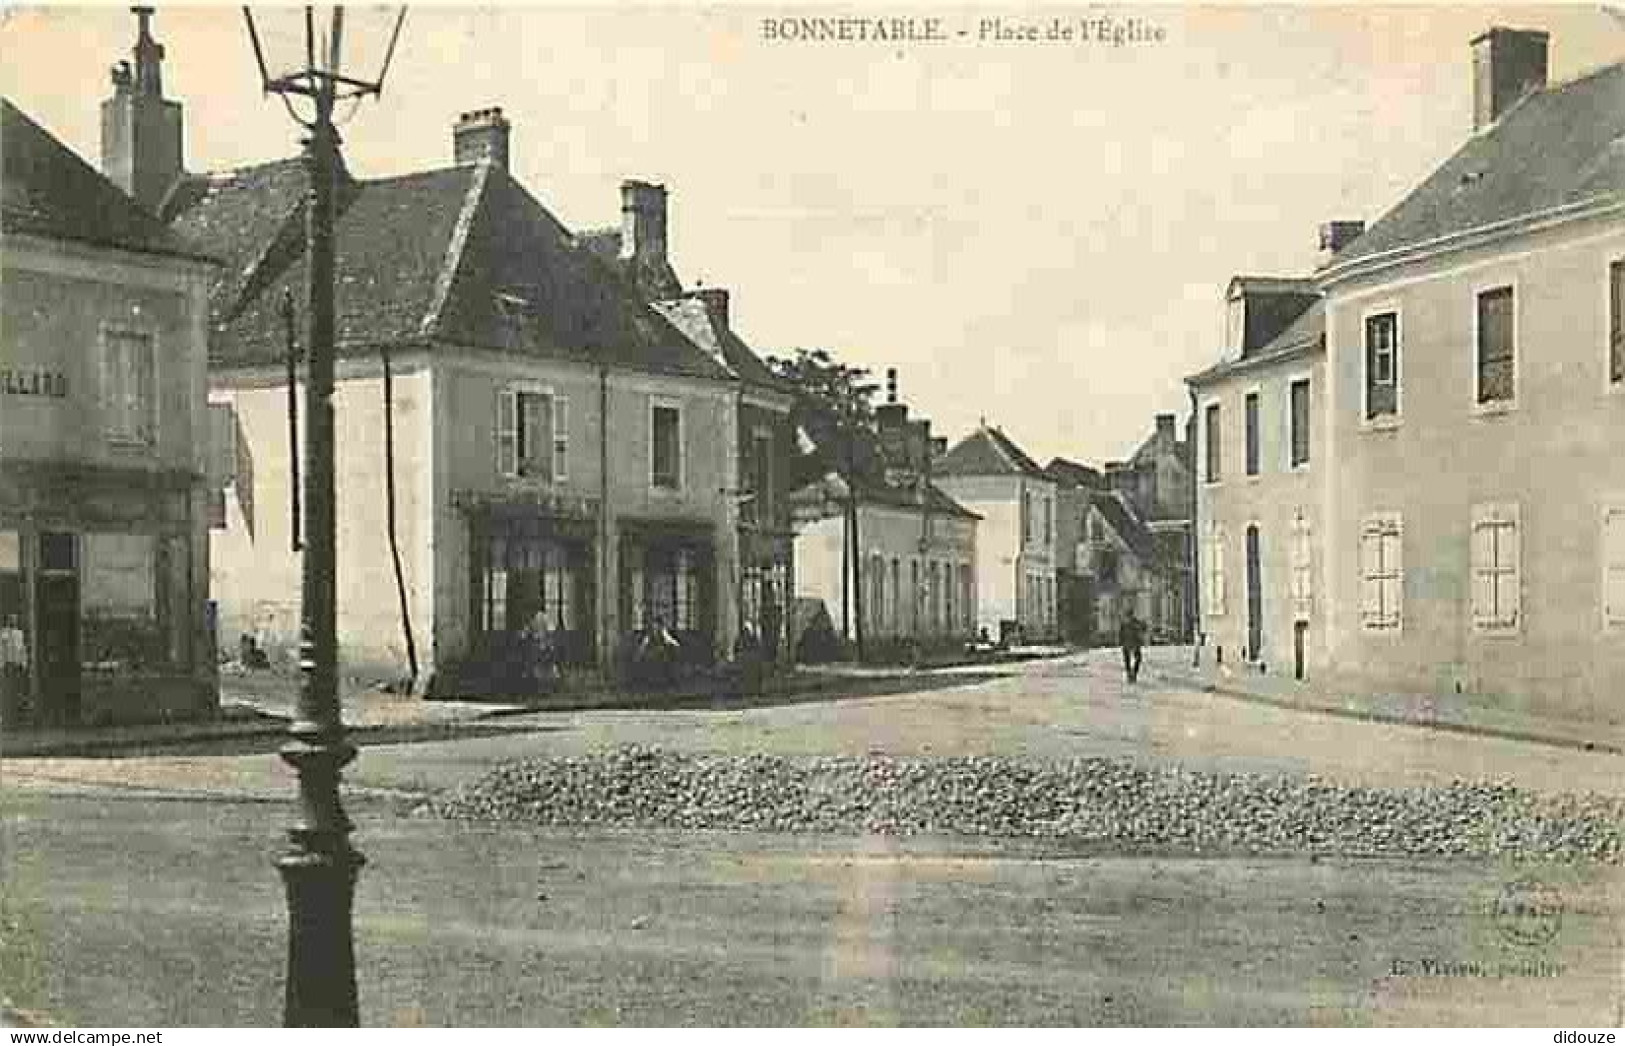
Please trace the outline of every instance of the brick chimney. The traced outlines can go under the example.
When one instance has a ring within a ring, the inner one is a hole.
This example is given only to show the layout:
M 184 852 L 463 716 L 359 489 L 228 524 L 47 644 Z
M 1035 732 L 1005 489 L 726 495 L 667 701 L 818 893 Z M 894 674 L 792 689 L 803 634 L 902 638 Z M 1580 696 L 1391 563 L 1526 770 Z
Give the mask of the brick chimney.
M 1365 232 L 1365 224 L 1363 220 L 1333 220 L 1323 223 L 1319 228 L 1319 263 L 1323 265 L 1329 263 L 1336 254 Z
M 730 329 L 730 295 L 728 290 L 723 288 L 701 288 L 689 292 L 688 296 L 702 302 L 714 326 L 724 331 Z
M 453 127 L 454 162 L 459 165 L 488 162 L 505 171 L 509 170 L 511 126 L 500 107 L 490 107 L 462 113 Z
M 1156 434 L 1159 441 L 1171 444 L 1176 442 L 1175 430 L 1176 420 L 1176 415 L 1171 413 L 1158 413 L 1155 418 L 1156 426 Z
M 1492 27 L 1472 40 L 1473 60 L 1473 130 L 1477 132 L 1492 124 L 1525 95 L 1546 86 L 1548 74 L 1548 33 L 1544 31 Z
M 130 8 L 138 20 L 138 36 L 132 51 L 133 63 L 124 60 L 113 67 L 111 74 L 114 94 L 101 104 L 101 156 L 103 173 L 139 203 L 155 213 L 182 172 L 183 120 L 181 104 L 163 98 L 162 77 L 163 46 L 152 38 L 150 24 L 154 8 L 139 6 Z
M 636 180 L 627 180 L 622 183 L 622 225 L 621 258 L 629 260 L 665 262 L 667 253 L 667 191 L 664 186 Z

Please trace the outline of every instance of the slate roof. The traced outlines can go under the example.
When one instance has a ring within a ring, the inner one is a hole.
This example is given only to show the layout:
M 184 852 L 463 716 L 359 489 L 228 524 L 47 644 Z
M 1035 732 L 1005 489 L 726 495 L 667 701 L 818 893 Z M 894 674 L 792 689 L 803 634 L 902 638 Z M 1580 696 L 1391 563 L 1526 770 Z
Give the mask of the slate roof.
M 729 328 L 717 324 L 703 301 L 696 297 L 653 302 L 652 306 L 699 347 L 718 360 L 743 382 L 759 388 L 789 395 L 793 391 L 790 385 L 772 371 L 750 346 Z
M 1087 489 L 1104 489 L 1106 484 L 1103 474 L 1095 468 L 1060 457 L 1055 457 L 1045 466 L 1044 471 L 1047 476 L 1057 483 L 1069 487 L 1079 487 Z
M 952 447 L 934 466 L 936 473 L 946 476 L 1025 475 L 1041 479 L 1051 478 L 999 428 L 984 424 Z
M 623 237 L 620 228 L 604 227 L 583 232 L 574 238 L 577 245 L 611 266 L 638 289 L 639 293 L 648 301 L 676 298 L 682 291 L 681 282 L 667 259 L 629 259 L 622 256 Z
M 917 500 L 913 489 L 891 485 L 881 477 L 865 476 L 858 478 L 854 484 L 860 503 L 893 507 L 918 512 L 927 510 L 939 516 L 951 516 L 969 520 L 980 520 L 983 516 L 966 508 L 932 482 L 924 486 L 925 504 Z M 832 472 L 799 487 L 790 495 L 793 501 L 806 504 L 822 497 L 817 488 L 838 482 L 845 483 L 847 478 Z
M 1203 385 L 1230 374 L 1262 367 L 1323 348 L 1325 343 L 1325 313 L 1323 300 L 1317 300 L 1278 335 L 1253 353 L 1243 357 L 1223 360 L 1187 378 L 1188 384 Z
M 8 235 L 30 235 L 152 254 L 211 261 L 209 252 L 190 247 L 124 192 L 8 100 L 0 100 L 0 231 Z
M 1091 496 L 1091 504 L 1137 557 L 1146 562 L 1153 562 L 1159 557 L 1156 539 L 1149 529 L 1113 492 L 1093 492 Z
M 1532 93 L 1506 111 L 1494 124 L 1469 138 L 1456 153 L 1375 224 L 1334 256 L 1333 266 L 1541 212 L 1590 201 L 1625 201 L 1625 61 Z
M 450 345 L 602 363 L 661 373 L 730 380 L 729 372 L 639 300 L 607 266 L 576 244 L 574 236 L 504 170 L 478 163 L 374 180 L 341 180 L 335 231 L 338 354 L 355 356 L 383 344 Z M 172 192 L 173 227 L 193 242 L 217 245 L 229 264 L 211 289 L 211 364 L 228 366 L 279 363 L 285 348 L 280 302 L 287 291 L 301 304 L 305 277 L 303 178 L 298 160 L 287 160 L 212 176 Z

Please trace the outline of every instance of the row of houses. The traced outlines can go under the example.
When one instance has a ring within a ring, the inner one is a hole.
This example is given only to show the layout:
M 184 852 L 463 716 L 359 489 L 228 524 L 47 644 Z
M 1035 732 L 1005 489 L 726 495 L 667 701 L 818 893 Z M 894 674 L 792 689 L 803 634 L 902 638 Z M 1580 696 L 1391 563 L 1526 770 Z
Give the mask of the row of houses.
M 1197 563 L 1201 626 L 1213 656 L 1360 692 L 1487 695 L 1512 708 L 1603 724 L 1620 723 L 1619 684 L 1625 673 L 1625 334 L 1625 62 L 1557 83 L 1548 81 L 1548 35 L 1540 31 L 1494 28 L 1472 40 L 1473 123 L 1459 149 L 1369 229 L 1354 221 L 1331 222 L 1321 230 L 1322 261 L 1313 273 L 1277 278 L 1237 276 L 1227 289 L 1229 320 L 1223 359 L 1187 380 L 1198 414 Z
M 396 176 L 337 178 L 336 395 L 338 634 L 345 670 L 451 692 L 505 686 L 542 633 L 565 668 L 612 671 L 640 636 L 663 627 L 697 663 L 726 657 L 749 630 L 779 659 L 793 657 L 797 598 L 817 600 L 851 635 L 863 628 L 878 644 L 959 643 L 980 633 L 1058 640 L 1081 542 L 1120 540 L 1150 561 L 1149 545 L 1112 505 L 1128 505 L 1134 463 L 1092 530 L 1082 522 L 1106 487 L 1079 498 L 996 427 L 984 425 L 951 447 L 892 395 L 876 412 L 881 459 L 856 471 L 798 446 L 793 394 L 735 329 L 725 288 L 686 286 L 668 257 L 669 199 L 664 186 L 634 179 L 621 184 L 617 224 L 572 231 L 512 174 L 513 126 L 494 108 L 465 113 L 449 128 L 447 164 Z M 201 714 L 214 707 L 220 655 L 291 660 L 298 645 L 301 558 L 300 459 L 307 169 L 298 157 L 208 173 L 183 166 L 184 107 L 163 92 L 164 51 L 141 8 L 131 58 L 115 66 L 102 112 L 99 172 L 9 102 L 4 107 L 5 356 L 0 391 L 0 663 L 9 718 L 107 721 Z M 1132 571 L 1087 565 L 1111 590 L 1138 593 Z
M 842 636 L 854 643 L 861 628 L 868 648 L 975 637 L 1084 645 L 1115 642 L 1119 623 L 1130 610 L 1149 626 L 1155 641 L 1188 641 L 1193 629 L 1194 581 L 1191 569 L 1195 493 L 1189 431 L 1180 439 L 1174 414 L 1158 415 L 1155 429 L 1128 460 L 1107 462 L 1102 470 L 1060 457 L 1041 467 L 1003 428 L 984 421 L 951 447 L 896 399 L 896 372 L 889 373 L 887 402 L 876 411 L 884 461 L 879 468 L 859 471 L 855 527 L 846 506 L 853 488 L 833 472 L 798 492 L 797 562 L 802 593 L 829 606 Z
M 668 261 L 666 189 L 635 179 L 621 185 L 617 226 L 580 233 L 566 227 L 510 173 L 511 126 L 496 108 L 464 114 L 450 130 L 446 166 L 382 179 L 339 174 L 337 218 L 337 528 L 340 647 L 347 671 L 398 676 L 415 661 L 419 687 L 488 686 L 540 629 L 566 665 L 611 667 L 638 634 L 663 626 L 697 662 L 723 655 L 746 627 L 782 653 L 794 584 L 790 519 L 791 395 L 733 329 L 725 289 L 686 289 Z M 43 719 L 101 720 L 193 714 L 213 707 L 217 643 L 274 658 L 297 647 L 301 525 L 297 499 L 302 384 L 291 373 L 301 350 L 307 172 L 298 157 L 222 172 L 187 172 L 181 161 L 183 107 L 163 92 L 163 54 L 141 9 L 136 43 L 103 104 L 100 173 L 8 102 L 5 106 L 5 404 L 0 416 L 0 621 L 8 704 Z

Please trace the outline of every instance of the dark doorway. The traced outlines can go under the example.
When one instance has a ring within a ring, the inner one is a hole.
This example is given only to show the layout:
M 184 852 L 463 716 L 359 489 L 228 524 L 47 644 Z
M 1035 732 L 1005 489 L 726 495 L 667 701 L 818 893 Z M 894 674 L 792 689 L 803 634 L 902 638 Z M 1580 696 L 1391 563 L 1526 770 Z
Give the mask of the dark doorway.
M 1247 660 L 1256 661 L 1261 657 L 1263 636 L 1262 631 L 1262 599 L 1260 537 L 1258 527 L 1254 525 L 1248 527 L 1246 534 L 1247 629 Z
M 43 715 L 47 720 L 67 724 L 77 723 L 80 715 L 80 656 L 79 652 L 80 598 L 75 535 L 62 533 L 43 533 L 40 538 L 40 570 L 36 589 L 37 643 L 40 692 Z
M 1294 625 L 1294 678 L 1299 681 L 1304 680 L 1306 675 L 1306 639 L 1308 623 L 1303 621 L 1296 621 Z

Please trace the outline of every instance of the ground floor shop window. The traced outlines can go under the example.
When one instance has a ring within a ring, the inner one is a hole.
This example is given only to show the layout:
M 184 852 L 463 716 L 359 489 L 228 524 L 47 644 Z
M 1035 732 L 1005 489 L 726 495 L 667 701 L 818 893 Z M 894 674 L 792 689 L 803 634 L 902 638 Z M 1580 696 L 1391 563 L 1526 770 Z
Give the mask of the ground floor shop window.
M 29 685 L 29 643 L 20 535 L 14 531 L 0 531 L 0 721 L 11 722 L 21 710 Z
M 585 544 L 514 528 L 485 536 L 477 558 L 476 584 L 477 626 L 486 637 L 528 638 L 546 646 L 560 660 L 575 661 L 591 654 L 587 640 L 589 555 Z
M 708 575 L 711 559 L 709 552 L 692 546 L 660 543 L 629 547 L 623 556 L 623 596 L 626 602 L 626 620 L 631 630 L 639 633 L 663 626 L 677 633 L 709 633 L 711 629 L 711 604 Z
M 79 554 L 79 584 L 81 611 L 80 656 L 84 671 L 119 673 L 173 668 L 185 662 L 185 609 L 189 600 L 185 541 L 146 534 L 94 532 L 81 535 Z

